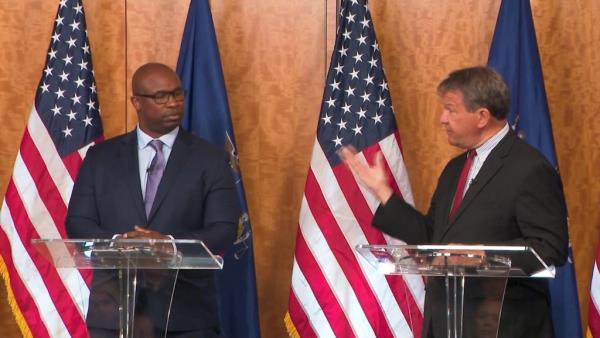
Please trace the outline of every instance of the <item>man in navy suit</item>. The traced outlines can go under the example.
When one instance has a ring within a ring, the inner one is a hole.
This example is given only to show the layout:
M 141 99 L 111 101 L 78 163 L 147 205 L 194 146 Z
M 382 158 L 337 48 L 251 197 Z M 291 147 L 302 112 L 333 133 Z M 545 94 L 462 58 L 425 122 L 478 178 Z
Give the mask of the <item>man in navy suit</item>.
M 202 240 L 212 252 L 221 253 L 233 243 L 240 213 L 235 187 L 226 155 L 224 151 L 187 132 L 180 127 L 183 111 L 184 92 L 179 79 L 172 69 L 162 64 L 149 63 L 140 67 L 133 75 L 131 101 L 137 112 L 138 124 L 135 130 L 96 145 L 89 150 L 80 170 L 71 196 L 66 223 L 67 231 L 70 238 L 106 238 L 195 239 Z M 206 270 L 181 270 L 178 277 L 168 327 L 169 337 L 188 337 L 205 338 L 220 337 L 216 296 L 213 273 Z M 92 337 L 114 335 L 117 323 L 100 312 L 102 305 L 93 301 L 106 300 L 100 271 L 96 271 L 92 285 L 87 321 Z M 157 323 L 150 313 L 145 320 L 150 322 L 156 335 L 164 336 L 165 323 Z M 148 303 L 149 310 L 158 296 L 149 291 L 145 295 L 142 290 L 138 300 Z M 161 175 L 155 183 L 151 183 L 150 176 L 158 160 L 162 163 Z M 138 336 L 151 336 L 152 332 L 145 331 Z
M 381 201 L 372 222 L 375 227 L 410 244 L 487 244 L 529 246 L 533 248 L 548 265 L 558 266 L 564 264 L 567 254 L 568 238 L 566 209 L 560 177 L 543 155 L 520 139 L 509 127 L 506 118 L 510 105 L 508 89 L 500 75 L 486 66 L 456 70 L 437 86 L 443 107 L 440 122 L 447 134 L 449 143 L 466 151 L 447 163 L 438 181 L 428 212 L 424 215 L 395 195 L 388 182 L 380 153 L 372 166 L 360 162 L 351 149 L 342 149 L 340 155 L 356 176 Z M 552 337 L 552 326 L 549 309 L 547 285 L 542 279 L 508 278 L 498 336 L 507 338 Z M 445 292 L 443 281 L 438 278 L 429 278 L 427 283 L 424 316 L 423 337 L 446 337 Z M 465 337 L 495 337 L 496 331 L 486 324 L 489 302 L 474 303 L 466 300 L 464 323 L 472 325 L 473 332 L 467 331 Z M 513 264 L 530 269 L 529 261 L 513 257 Z M 469 318 L 470 309 L 476 314 Z

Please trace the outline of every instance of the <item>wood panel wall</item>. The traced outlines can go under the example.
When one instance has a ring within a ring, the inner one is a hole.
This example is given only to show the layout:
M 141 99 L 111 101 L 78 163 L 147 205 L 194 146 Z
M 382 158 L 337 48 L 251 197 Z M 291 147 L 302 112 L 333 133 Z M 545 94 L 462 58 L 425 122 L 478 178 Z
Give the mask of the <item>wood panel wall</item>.
M 336 11 L 334 0 L 292 1 L 266 0 L 212 0 L 212 7 L 253 228 L 262 337 L 284 337 L 282 318 L 286 309 L 299 208 L 318 116 L 325 72 L 332 43 Z M 447 145 L 438 122 L 439 106 L 435 92 L 437 82 L 455 68 L 485 63 L 500 1 L 496 0 L 371 0 L 370 4 L 401 133 L 405 156 L 417 207 L 425 212 L 441 168 L 458 151 Z M 532 4 L 558 156 L 570 213 L 570 235 L 573 242 L 581 306 L 585 317 L 590 272 L 600 229 L 600 120 L 600 27 L 596 24 L 600 15 L 599 1 L 532 0 Z M 111 137 L 134 128 L 136 114 L 128 102 L 131 73 L 142 63 L 155 60 L 175 66 L 189 0 L 84 0 L 88 29 L 106 137 Z M 53 0 L 0 1 L 0 192 L 5 190 L 43 66 L 58 2 Z M 15 337 L 18 332 L 8 310 L 3 289 L 0 293 L 0 333 Z

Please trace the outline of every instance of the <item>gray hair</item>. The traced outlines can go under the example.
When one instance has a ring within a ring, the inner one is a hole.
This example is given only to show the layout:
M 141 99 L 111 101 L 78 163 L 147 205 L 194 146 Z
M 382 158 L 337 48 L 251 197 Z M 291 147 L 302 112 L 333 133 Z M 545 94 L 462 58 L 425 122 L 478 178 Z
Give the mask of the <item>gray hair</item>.
M 473 111 L 479 108 L 487 108 L 495 118 L 501 120 L 506 118 L 510 108 L 510 97 L 507 85 L 499 73 L 491 68 L 482 66 L 460 69 L 452 72 L 437 86 L 437 94 L 442 95 L 450 91 L 459 91 L 463 94 L 464 104 L 468 111 Z

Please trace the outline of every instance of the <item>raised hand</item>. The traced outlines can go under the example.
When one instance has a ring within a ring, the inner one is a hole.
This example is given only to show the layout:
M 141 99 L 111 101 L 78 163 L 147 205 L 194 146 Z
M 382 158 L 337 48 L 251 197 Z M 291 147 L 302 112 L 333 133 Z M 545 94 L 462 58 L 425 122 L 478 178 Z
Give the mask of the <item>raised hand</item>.
M 388 183 L 388 178 L 385 169 L 383 155 L 380 151 L 375 156 L 375 162 L 373 167 L 366 163 L 361 162 L 356 155 L 356 150 L 351 147 L 342 147 L 338 152 L 338 154 L 342 160 L 348 167 L 361 184 L 371 191 L 382 204 L 385 204 L 393 194 L 393 190 Z

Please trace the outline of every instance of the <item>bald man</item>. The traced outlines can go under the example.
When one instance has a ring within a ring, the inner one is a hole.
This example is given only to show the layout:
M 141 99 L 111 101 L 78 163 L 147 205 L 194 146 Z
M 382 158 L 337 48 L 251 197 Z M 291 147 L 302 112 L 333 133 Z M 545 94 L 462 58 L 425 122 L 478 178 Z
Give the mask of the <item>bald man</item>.
M 121 236 L 126 238 L 183 239 L 198 239 L 203 241 L 212 252 L 221 253 L 234 242 L 240 212 L 234 183 L 225 152 L 203 140 L 188 133 L 180 127 L 183 111 L 184 90 L 176 73 L 166 65 L 150 62 L 140 67 L 133 75 L 131 101 L 137 113 L 138 123 L 133 131 L 106 141 L 90 148 L 79 172 L 69 205 L 66 225 L 69 238 L 110 238 Z M 215 286 L 212 272 L 196 270 L 180 270 L 171 310 L 167 337 L 186 337 L 203 338 L 222 337 L 219 326 Z M 87 322 L 92 337 L 114 337 L 118 327 L 114 317 L 107 315 L 105 304 L 108 295 L 102 274 L 97 269 L 92 286 Z M 139 336 L 164 336 L 165 324 L 154 318 L 152 311 L 148 311 L 146 322 L 151 324 L 151 329 L 145 328 Z M 143 294 L 138 298 L 149 309 L 161 307 L 164 300 L 150 292 Z

